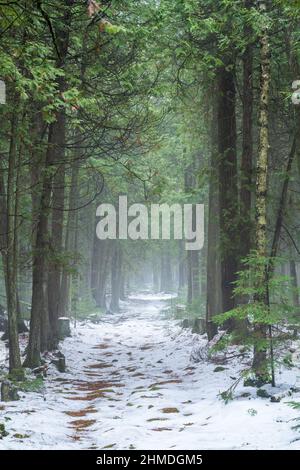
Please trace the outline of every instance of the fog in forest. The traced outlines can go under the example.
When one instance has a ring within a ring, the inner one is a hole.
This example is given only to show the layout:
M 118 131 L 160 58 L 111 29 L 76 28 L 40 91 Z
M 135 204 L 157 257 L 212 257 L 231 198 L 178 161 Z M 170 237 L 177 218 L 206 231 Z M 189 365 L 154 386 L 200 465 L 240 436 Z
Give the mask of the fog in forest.
M 300 3 L 295 0 L 102 0 L 2 0 L 0 8 L 0 450 L 105 450 L 113 456 L 115 450 L 294 450 L 299 449 L 300 368 L 300 257 Z

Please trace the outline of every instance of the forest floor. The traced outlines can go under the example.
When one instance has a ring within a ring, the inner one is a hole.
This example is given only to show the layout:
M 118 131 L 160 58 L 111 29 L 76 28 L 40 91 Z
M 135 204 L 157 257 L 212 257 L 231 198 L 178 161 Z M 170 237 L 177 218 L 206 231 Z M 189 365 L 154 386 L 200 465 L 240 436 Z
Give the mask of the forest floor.
M 300 401 L 300 392 L 285 397 L 278 403 L 272 403 L 269 398 L 257 398 L 255 388 L 244 387 L 241 380 L 235 391 L 235 398 L 226 405 L 218 394 L 233 384 L 249 361 L 249 357 L 235 357 L 221 366 L 209 361 L 200 359 L 196 363 L 192 358 L 207 344 L 205 338 L 182 329 L 179 322 L 161 315 L 161 310 L 166 304 L 167 296 L 140 294 L 123 303 L 121 313 L 114 315 L 106 314 L 98 325 L 87 322 L 79 323 L 71 338 L 65 339 L 60 348 L 66 356 L 68 368 L 67 373 L 61 374 L 51 367 L 40 392 L 21 393 L 21 401 L 0 404 L 0 422 L 4 423 L 9 435 L 0 441 L 0 449 L 221 449 L 300 449 L 300 431 L 291 429 L 297 424 L 300 413 L 289 406 L 288 401 Z M 278 378 L 279 386 L 274 392 L 283 393 L 300 384 L 299 364 L 290 370 L 282 368 Z M 0 363 L 6 353 L 3 343 L 0 342 Z

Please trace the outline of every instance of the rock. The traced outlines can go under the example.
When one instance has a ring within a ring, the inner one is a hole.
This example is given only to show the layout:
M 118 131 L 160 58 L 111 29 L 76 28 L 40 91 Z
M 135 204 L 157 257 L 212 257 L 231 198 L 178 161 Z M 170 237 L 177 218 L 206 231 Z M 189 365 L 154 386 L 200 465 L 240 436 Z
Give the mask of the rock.
M 248 392 L 243 392 L 240 396 L 240 397 L 244 398 L 248 398 L 252 395 Z
M 279 396 L 271 396 L 270 401 L 273 403 L 279 403 L 281 401 L 281 397 Z
M 195 333 L 202 335 L 203 334 L 206 332 L 206 320 L 202 318 L 196 318 L 194 321 L 192 332 Z
M 258 389 L 256 393 L 258 397 L 265 398 L 271 398 L 271 395 L 264 389 Z
M 56 366 L 58 371 L 62 373 L 64 373 L 66 370 L 66 363 L 64 353 L 63 355 L 60 351 L 56 354 L 56 358 L 52 359 L 51 363 L 52 363 Z
M 60 317 L 58 320 L 58 331 L 59 339 L 62 340 L 67 337 L 71 336 L 70 319 L 66 317 Z
M 6 431 L 5 426 L 3 423 L 0 423 L 0 439 L 2 439 L 4 437 L 8 436 L 9 433 Z
M 62 373 L 64 373 L 66 370 L 66 365 L 65 358 L 60 358 L 58 359 L 53 361 L 53 362 L 56 366 L 58 371 Z
M 20 399 L 18 392 L 17 387 L 9 381 L 7 380 L 6 380 L 1 383 L 1 401 L 6 402 L 12 401 L 16 401 Z
M 221 366 L 217 366 L 214 370 L 213 372 L 220 372 L 226 370 L 226 368 Z
M 263 379 L 252 377 L 248 377 L 248 378 L 244 380 L 244 386 L 247 387 L 247 386 L 254 387 L 259 387 L 257 388 L 264 386 L 262 385 L 266 385 L 267 381 Z
M 287 397 L 290 397 L 292 394 L 293 393 L 291 388 L 289 389 L 284 391 L 277 394 L 273 395 L 270 397 L 270 401 L 273 403 L 277 403 L 281 402 L 281 400 Z M 299 391 L 299 389 L 294 389 L 297 391 Z

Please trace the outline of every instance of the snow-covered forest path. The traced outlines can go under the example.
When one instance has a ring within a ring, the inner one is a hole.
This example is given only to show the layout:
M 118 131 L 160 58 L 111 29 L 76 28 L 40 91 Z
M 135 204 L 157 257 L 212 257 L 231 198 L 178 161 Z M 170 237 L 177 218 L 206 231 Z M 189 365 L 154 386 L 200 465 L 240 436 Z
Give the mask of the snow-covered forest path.
M 0 449 L 10 448 L 59 449 L 211 449 L 270 448 L 300 448 L 300 435 L 291 429 L 298 414 L 285 403 L 273 403 L 255 396 L 255 389 L 241 386 L 236 399 L 226 405 L 217 395 L 230 386 L 243 366 L 239 361 L 216 372 L 216 364 L 202 362 L 194 363 L 190 361 L 191 351 L 205 341 L 180 327 L 179 322 L 165 318 L 161 312 L 167 298 L 144 294 L 133 297 L 122 305 L 122 312 L 116 315 L 105 315 L 99 324 L 79 324 L 72 337 L 63 341 L 62 350 L 67 357 L 68 373 L 60 374 L 52 368 L 45 382 L 43 393 L 37 392 L 27 394 L 18 402 L 0 405 L 0 416 L 10 434 L 0 442 Z

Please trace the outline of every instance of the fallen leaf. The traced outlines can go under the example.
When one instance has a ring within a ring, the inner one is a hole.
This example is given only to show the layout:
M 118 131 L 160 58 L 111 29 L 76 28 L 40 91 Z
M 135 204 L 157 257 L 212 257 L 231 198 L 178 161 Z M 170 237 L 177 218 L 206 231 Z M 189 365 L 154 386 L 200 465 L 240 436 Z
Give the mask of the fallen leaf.
M 172 431 L 172 429 L 170 428 L 165 427 L 161 427 L 159 428 L 153 428 L 152 431 L 159 432 L 168 431 Z
M 161 409 L 162 412 L 168 414 L 175 413 L 179 413 L 179 410 L 177 408 L 173 407 L 169 407 Z

